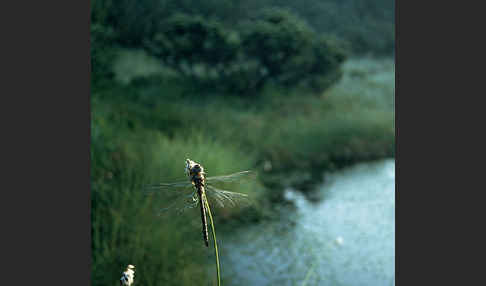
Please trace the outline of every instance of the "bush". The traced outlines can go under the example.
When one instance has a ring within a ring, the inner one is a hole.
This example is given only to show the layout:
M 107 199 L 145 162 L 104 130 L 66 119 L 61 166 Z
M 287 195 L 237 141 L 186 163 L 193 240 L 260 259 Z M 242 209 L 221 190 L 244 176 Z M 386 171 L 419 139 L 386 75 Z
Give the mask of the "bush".
M 329 87 L 334 83 L 338 81 L 342 74 L 340 67 L 341 63 L 343 63 L 346 58 L 345 50 L 338 45 L 335 40 L 322 36 L 316 40 L 313 49 L 315 60 L 314 64 L 311 66 L 307 72 L 306 79 L 308 87 L 317 92 L 321 92 Z
M 267 70 L 266 78 L 284 86 L 290 87 L 306 81 L 310 84 L 306 85 L 318 92 L 321 92 L 340 76 L 339 69 L 340 63 L 344 61 L 345 57 L 344 53 L 331 43 L 329 39 L 319 35 L 303 21 L 287 10 L 281 9 L 269 9 L 263 11 L 255 20 L 245 25 L 242 42 L 243 48 L 249 57 L 261 63 L 263 69 Z
M 193 83 L 204 85 L 211 90 L 220 90 L 235 94 L 256 94 L 269 82 L 286 87 L 294 87 L 303 83 L 317 92 L 321 92 L 340 76 L 339 65 L 345 58 L 344 54 L 326 38 L 320 37 L 303 21 L 286 10 L 278 9 L 264 10 L 253 20 L 242 24 L 238 31 L 225 29 L 218 21 L 208 21 L 201 17 L 177 14 L 162 22 L 153 37 L 144 43 L 147 51 L 158 58 L 165 64 L 177 70 L 180 75 L 191 79 Z
M 174 68 L 183 75 L 199 79 L 208 75 L 208 68 L 213 67 L 210 73 L 216 73 L 215 78 L 223 71 L 223 67 L 235 58 L 239 44 L 238 39 L 232 36 L 231 32 L 225 30 L 222 25 L 215 21 L 207 21 L 201 17 L 181 14 L 175 14 L 167 20 L 160 23 L 157 31 L 151 39 L 145 41 L 145 47 L 151 54 L 159 58 L 166 64 Z
M 311 55 L 313 31 L 303 22 L 285 10 L 268 10 L 263 12 L 260 18 L 243 26 L 242 44 L 247 56 L 257 59 L 268 71 L 267 76 L 271 78 L 275 78 L 282 77 L 289 68 L 289 66 L 305 66 L 311 64 Z

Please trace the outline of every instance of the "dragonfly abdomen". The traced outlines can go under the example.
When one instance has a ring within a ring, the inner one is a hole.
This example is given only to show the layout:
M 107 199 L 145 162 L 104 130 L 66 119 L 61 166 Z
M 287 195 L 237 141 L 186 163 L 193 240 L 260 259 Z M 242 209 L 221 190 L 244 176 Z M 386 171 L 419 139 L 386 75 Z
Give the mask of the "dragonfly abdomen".
M 204 177 L 201 176 L 201 178 L 195 178 L 193 181 L 198 193 L 200 204 L 201 213 L 203 238 L 206 246 L 208 247 L 209 246 L 208 237 L 208 230 L 206 212 L 205 195 L 203 195 L 205 191 L 204 188 Z

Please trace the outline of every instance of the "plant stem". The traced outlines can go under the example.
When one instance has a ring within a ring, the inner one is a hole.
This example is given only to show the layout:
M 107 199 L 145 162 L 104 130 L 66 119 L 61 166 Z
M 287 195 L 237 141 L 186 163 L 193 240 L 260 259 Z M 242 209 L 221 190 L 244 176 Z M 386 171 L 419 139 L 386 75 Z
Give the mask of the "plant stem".
M 313 263 L 310 268 L 307 272 L 306 276 L 302 284 L 302 286 L 305 286 L 306 285 L 308 280 L 313 272 L 314 268 L 316 264 L 314 263 Z
M 219 259 L 217 242 L 216 238 L 216 234 L 215 230 L 212 216 L 209 204 L 207 199 L 205 197 L 205 200 L 204 200 L 209 214 L 212 232 L 213 233 L 214 249 L 215 247 L 216 262 L 217 278 L 218 284 L 216 285 L 220 286 L 221 285 L 220 280 L 220 270 Z

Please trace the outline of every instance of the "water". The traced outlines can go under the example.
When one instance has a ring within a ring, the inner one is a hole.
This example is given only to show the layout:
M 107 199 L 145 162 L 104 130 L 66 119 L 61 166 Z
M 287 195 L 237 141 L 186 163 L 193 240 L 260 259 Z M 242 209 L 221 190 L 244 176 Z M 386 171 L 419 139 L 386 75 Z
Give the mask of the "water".
M 394 285 L 395 265 L 395 164 L 393 159 L 370 163 L 360 164 L 348 169 L 326 176 L 326 182 L 318 192 L 324 199 L 316 203 L 311 203 L 297 192 L 288 191 L 285 197 L 295 202 L 296 210 L 282 210 L 280 221 L 251 226 L 223 236 L 221 245 L 223 285 L 354 285 L 387 286 Z

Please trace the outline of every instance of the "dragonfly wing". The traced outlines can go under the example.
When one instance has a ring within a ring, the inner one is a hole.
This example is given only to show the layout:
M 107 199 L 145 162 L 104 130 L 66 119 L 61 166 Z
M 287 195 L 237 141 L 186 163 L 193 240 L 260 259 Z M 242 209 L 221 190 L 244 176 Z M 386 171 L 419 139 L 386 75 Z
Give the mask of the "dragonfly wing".
M 219 192 L 215 192 L 213 187 L 209 186 L 208 185 L 206 189 L 206 193 L 209 196 L 211 201 L 215 201 L 219 207 L 224 207 L 224 199 L 225 199 Z
M 156 206 L 155 211 L 159 216 L 167 216 L 181 213 L 198 205 L 197 195 L 196 197 L 193 186 L 190 181 L 178 181 L 180 182 L 166 183 L 162 183 L 149 185 L 144 188 L 144 193 L 151 196 L 156 196 L 157 200 L 153 202 Z
M 216 188 L 212 186 L 207 186 L 206 192 L 209 199 L 216 202 L 218 206 L 223 207 L 233 207 L 238 206 L 245 205 L 249 203 L 248 195 L 242 193 L 238 193 L 220 189 Z
M 183 193 L 179 196 L 171 199 L 165 200 L 159 204 L 156 204 L 157 206 L 156 212 L 158 216 L 170 216 L 176 214 L 180 214 L 184 212 L 197 206 L 199 202 L 198 197 L 194 191 L 191 194 Z
M 179 181 L 181 182 L 167 183 L 163 183 L 148 185 L 144 187 L 144 192 L 147 194 L 165 193 L 170 192 L 178 192 L 187 190 L 192 188 L 192 186 L 191 182 L 187 181 Z
M 253 179 L 255 177 L 256 173 L 252 171 L 243 171 L 231 174 L 230 175 L 216 176 L 206 178 L 206 181 L 208 181 L 208 183 L 228 183 L 237 182 L 241 180 L 249 179 Z

